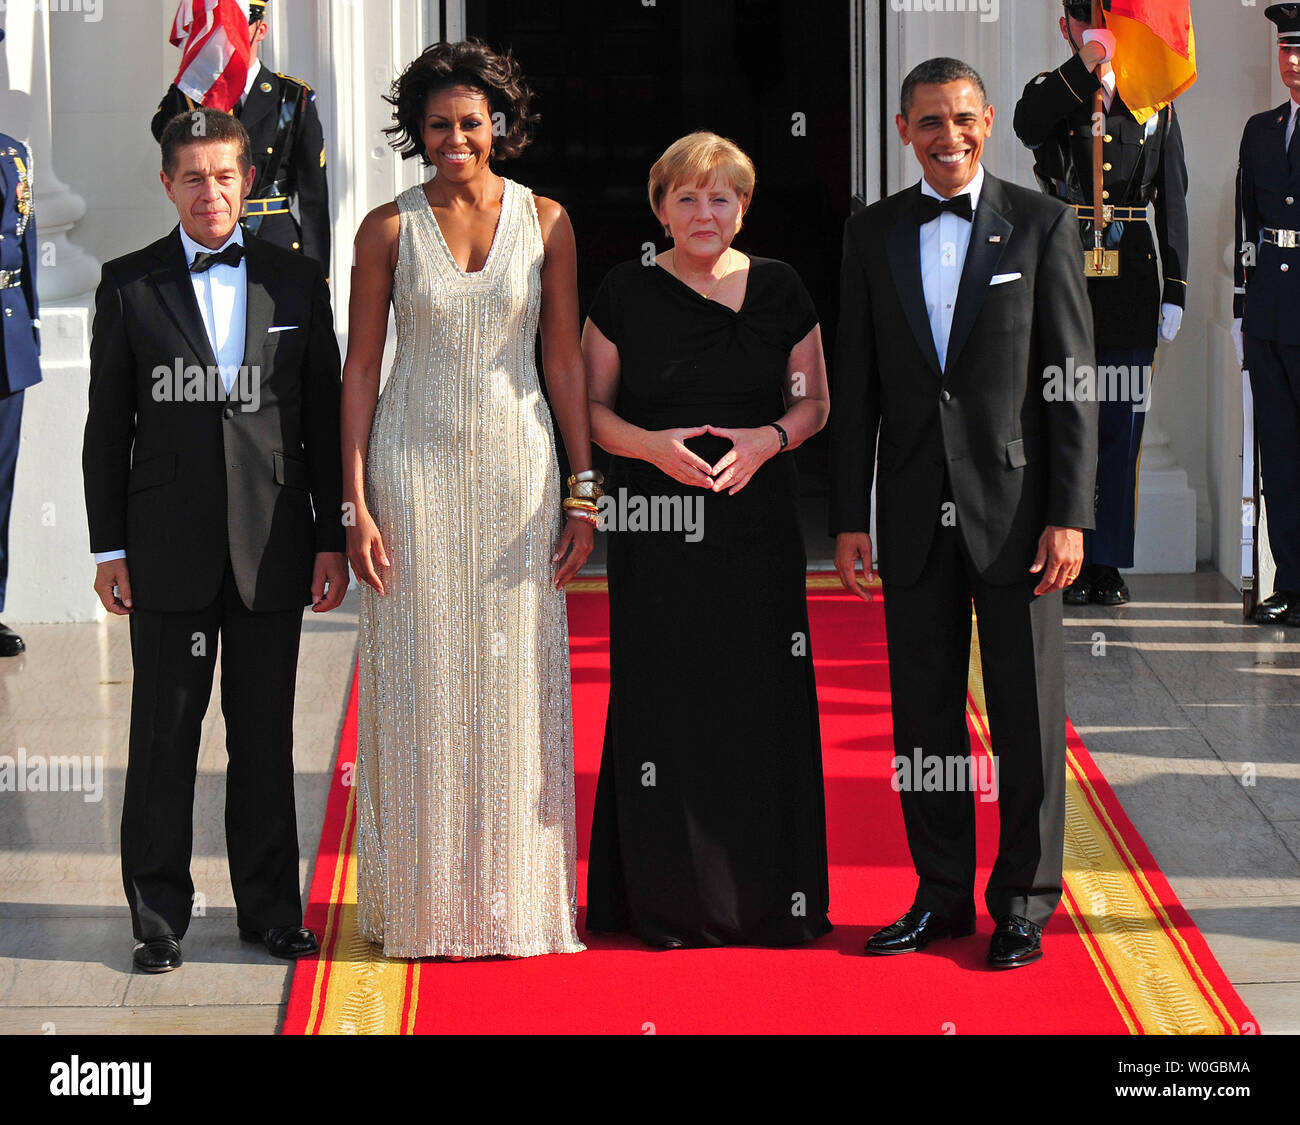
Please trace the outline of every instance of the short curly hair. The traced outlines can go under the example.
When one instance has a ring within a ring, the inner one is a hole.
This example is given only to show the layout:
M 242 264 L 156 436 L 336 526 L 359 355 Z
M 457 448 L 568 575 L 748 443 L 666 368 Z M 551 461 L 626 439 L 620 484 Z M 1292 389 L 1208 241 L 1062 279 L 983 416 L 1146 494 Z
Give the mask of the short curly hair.
M 394 124 L 384 130 L 392 147 L 400 152 L 404 160 L 418 156 L 426 166 L 431 164 L 422 141 L 422 127 L 430 94 L 461 85 L 479 91 L 487 98 L 494 121 L 493 158 L 507 159 L 519 156 L 531 141 L 539 116 L 531 112 L 533 94 L 510 50 L 498 55 L 478 38 L 454 43 L 442 42 L 430 46 L 409 64 L 384 98 L 394 109 Z M 505 132 L 498 134 L 494 119 L 498 113 L 504 114 Z

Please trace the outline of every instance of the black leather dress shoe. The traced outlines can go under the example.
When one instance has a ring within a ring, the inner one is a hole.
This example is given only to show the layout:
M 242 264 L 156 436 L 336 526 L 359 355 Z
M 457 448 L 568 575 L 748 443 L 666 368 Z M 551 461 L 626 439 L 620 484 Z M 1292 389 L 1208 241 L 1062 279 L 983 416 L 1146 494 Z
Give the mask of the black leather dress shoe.
M 26 647 L 22 638 L 12 630 L 0 623 L 0 658 L 17 656 L 25 651 Z
M 1130 600 L 1130 593 L 1117 568 L 1105 566 L 1094 567 L 1092 601 L 1096 604 L 1113 607 L 1127 604 Z
M 309 929 L 299 926 L 274 927 L 262 933 L 239 928 L 240 939 L 249 943 L 262 943 L 272 955 L 285 959 L 295 959 L 316 954 L 320 949 L 315 935 Z
M 1282 624 L 1290 611 L 1300 607 L 1300 592 L 1285 590 L 1277 590 L 1268 598 L 1256 605 L 1252 616 L 1253 622 L 1261 624 Z
M 1013 968 L 1032 963 L 1042 958 L 1041 938 L 1042 927 L 1019 916 L 1013 915 L 997 923 L 989 948 L 988 961 L 991 966 L 998 968 Z
M 918 951 L 937 939 L 967 937 L 975 932 L 974 911 L 954 919 L 941 916 L 914 906 L 894 923 L 879 930 L 866 941 L 865 950 L 868 954 L 895 955 Z
M 1065 605 L 1074 606 L 1086 606 L 1092 601 L 1093 593 L 1092 567 L 1084 567 L 1073 583 L 1063 591 L 1063 600 Z
M 135 949 L 133 956 L 134 965 L 141 971 L 151 973 L 162 973 L 174 970 L 182 964 L 180 941 L 175 935 L 169 934 L 146 940 Z

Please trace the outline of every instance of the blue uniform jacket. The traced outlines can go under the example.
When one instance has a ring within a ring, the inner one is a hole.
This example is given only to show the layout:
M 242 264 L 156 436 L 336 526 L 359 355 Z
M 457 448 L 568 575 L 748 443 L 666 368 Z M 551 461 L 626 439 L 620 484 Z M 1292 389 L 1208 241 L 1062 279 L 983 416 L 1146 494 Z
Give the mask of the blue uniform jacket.
M 31 171 L 32 165 L 30 147 L 10 137 L 0 133 L 0 270 L 22 278 L 21 286 L 0 289 L 0 328 L 3 344 L 0 348 L 0 397 L 15 393 L 41 381 L 40 363 L 39 308 L 36 290 L 37 241 Z M 23 181 L 25 200 L 20 206 L 19 187 Z

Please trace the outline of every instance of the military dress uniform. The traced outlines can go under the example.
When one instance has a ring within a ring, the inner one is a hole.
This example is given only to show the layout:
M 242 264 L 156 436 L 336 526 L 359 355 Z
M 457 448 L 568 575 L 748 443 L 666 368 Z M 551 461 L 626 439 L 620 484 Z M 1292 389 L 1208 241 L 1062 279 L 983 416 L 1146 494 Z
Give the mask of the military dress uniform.
M 246 97 L 233 113 L 250 134 L 255 180 L 245 207 L 244 229 L 280 246 L 303 253 L 320 263 L 327 278 L 330 274 L 330 223 L 325 146 L 313 90 L 305 82 L 260 68 Z M 156 111 L 151 125 L 155 139 L 160 141 L 164 127 L 175 115 L 195 109 L 197 104 L 173 84 Z M 298 216 L 293 215 L 290 205 L 296 201 Z
M 8 536 L 25 389 L 40 382 L 40 326 L 36 288 L 37 245 L 31 147 L 0 133 L 0 351 L 0 612 L 4 610 L 9 564 Z M 22 650 L 21 640 L 0 625 L 0 655 L 14 655 Z
M 1104 248 L 1119 251 L 1119 277 L 1088 280 L 1089 297 L 1093 308 L 1098 368 L 1115 367 L 1143 373 L 1153 367 L 1162 304 L 1186 308 L 1189 237 L 1186 198 L 1188 179 L 1181 128 L 1172 104 L 1140 124 L 1116 92 L 1106 115 L 1103 140 L 1104 204 L 1114 208 L 1114 222 L 1105 229 Z M 1094 95 L 1102 83 L 1077 54 L 1054 71 L 1041 73 L 1028 84 L 1015 110 L 1014 129 L 1021 141 L 1035 153 L 1035 175 L 1045 190 L 1080 211 L 1080 270 L 1084 265 L 1083 249 L 1093 249 L 1092 194 Z M 1100 413 L 1096 531 L 1085 531 L 1085 569 L 1112 568 L 1110 595 L 1099 584 L 1091 599 L 1114 605 L 1128 599 L 1117 570 L 1134 566 L 1137 471 L 1149 386 L 1128 380 L 1129 396 L 1103 396 Z M 1155 202 L 1154 237 L 1146 208 Z M 1073 604 L 1089 601 L 1072 586 Z
M 1249 118 L 1241 140 L 1236 197 L 1236 218 L 1239 242 L 1235 273 L 1234 317 L 1242 321 L 1245 365 L 1250 375 L 1270 544 L 1276 565 L 1274 595 L 1255 608 L 1257 622 L 1300 625 L 1300 129 L 1297 125 L 1300 91 L 1293 91 L 1287 103 Z M 1300 47 L 1300 4 L 1270 6 L 1265 15 L 1279 25 L 1280 45 Z

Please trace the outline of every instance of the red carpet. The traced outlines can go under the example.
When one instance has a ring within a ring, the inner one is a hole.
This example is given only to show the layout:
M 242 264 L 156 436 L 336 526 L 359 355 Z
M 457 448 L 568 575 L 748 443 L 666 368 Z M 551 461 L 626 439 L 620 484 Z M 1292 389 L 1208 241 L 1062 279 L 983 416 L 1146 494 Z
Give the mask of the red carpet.
M 298 963 L 284 1033 L 922 1033 L 1240 1033 L 1258 1030 L 1073 730 L 1071 734 L 1066 899 L 1044 936 L 1045 960 L 1030 968 L 995 974 L 983 964 L 992 923 L 982 912 L 977 936 L 897 959 L 863 956 L 864 938 L 908 907 L 915 885 L 896 792 L 891 789 L 890 709 L 881 601 L 865 606 L 839 593 L 833 579 L 810 577 L 810 612 L 824 745 L 833 933 L 805 948 L 652 951 L 629 939 L 583 936 L 589 952 L 518 960 L 454 963 L 389 961 L 356 935 L 351 766 L 356 752 L 354 683 L 305 922 L 323 936 L 323 957 Z M 608 606 L 597 582 L 569 597 L 574 694 L 578 809 L 580 930 L 590 822 L 606 706 Z M 980 858 L 978 902 L 997 845 L 997 805 L 976 802 Z M 977 754 L 985 737 L 981 686 L 973 676 L 971 718 Z

